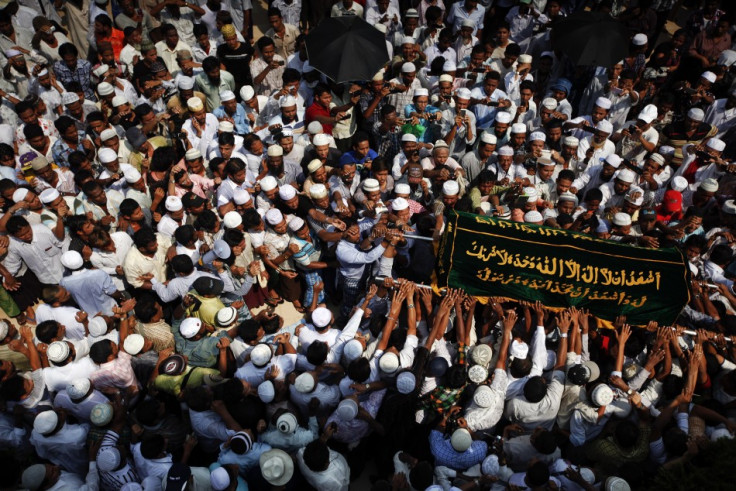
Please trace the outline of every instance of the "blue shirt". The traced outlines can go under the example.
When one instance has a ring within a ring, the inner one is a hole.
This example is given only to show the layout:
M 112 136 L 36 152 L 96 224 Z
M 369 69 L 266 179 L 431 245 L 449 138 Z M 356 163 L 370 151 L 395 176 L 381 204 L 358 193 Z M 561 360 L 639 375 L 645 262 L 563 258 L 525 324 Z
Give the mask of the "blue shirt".
M 239 103 L 236 106 L 236 111 L 234 115 L 227 114 L 223 106 L 216 108 L 212 113 L 218 118 L 216 119 L 221 120 L 226 117 L 232 118 L 234 125 L 234 133 L 240 135 L 248 135 L 251 131 L 250 124 L 243 107 Z
M 430 122 L 427 118 L 418 118 L 420 126 L 424 127 L 425 129 L 424 133 L 418 139 L 419 142 L 430 143 L 434 143 L 435 140 L 434 135 L 435 131 L 432 131 L 431 125 L 434 121 Z M 404 112 L 405 118 L 410 119 L 412 112 L 419 112 L 414 104 L 407 104 L 404 108 Z M 427 105 L 424 112 L 430 114 L 435 114 L 440 112 L 438 108 L 430 105 Z
M 224 444 L 220 445 L 220 452 L 217 463 L 223 466 L 231 464 L 235 464 L 239 466 L 239 474 L 244 475 L 254 468 L 259 466 L 259 459 L 262 454 L 272 449 L 269 444 L 257 442 L 253 442 L 251 449 L 241 455 L 234 452 L 230 449 L 225 449 Z M 211 466 L 210 470 L 214 470 Z
M 70 148 L 68 144 L 60 137 L 52 146 L 52 156 L 55 163 L 62 167 L 69 167 L 68 156 L 75 151 L 80 151 L 84 152 L 86 151 L 81 144 L 86 137 L 86 133 L 82 130 L 78 130 L 78 148 L 74 149 Z
M 118 291 L 109 274 L 101 270 L 85 270 L 62 278 L 59 284 L 68 290 L 80 308 L 86 312 L 91 316 L 95 315 L 99 312 L 105 315 L 109 316 L 113 315 L 112 308 L 118 304 L 110 295 Z
M 361 157 L 353 150 L 348 151 L 341 156 L 339 163 L 342 166 L 348 164 L 356 164 L 356 169 L 359 173 L 363 169 L 366 161 L 370 160 L 374 160 L 379 157 L 378 153 L 372 149 L 369 149 L 368 153 L 365 157 Z
M 476 464 L 482 463 L 488 451 L 488 445 L 483 441 L 477 440 L 473 441 L 469 449 L 464 452 L 458 452 L 452 446 L 449 438 L 445 438 L 443 434 L 436 430 L 432 430 L 429 439 L 430 447 L 431 451 L 435 458 L 435 465 L 448 467 L 457 471 L 465 470 Z

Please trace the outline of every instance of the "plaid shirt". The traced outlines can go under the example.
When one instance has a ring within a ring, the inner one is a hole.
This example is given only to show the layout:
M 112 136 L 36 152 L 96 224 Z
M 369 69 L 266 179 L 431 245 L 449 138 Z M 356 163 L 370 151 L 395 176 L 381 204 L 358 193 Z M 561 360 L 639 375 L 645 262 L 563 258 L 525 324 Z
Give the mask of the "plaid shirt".
M 63 60 L 57 61 L 54 65 L 54 72 L 59 82 L 66 86 L 71 82 L 78 82 L 81 86 L 85 94 L 86 98 L 93 101 L 97 100 L 96 95 L 91 84 L 91 77 L 92 65 L 87 61 L 82 59 L 78 59 L 73 72 Z
M 392 162 L 394 158 L 401 150 L 401 131 L 397 128 L 393 131 L 382 133 L 380 129 L 381 125 L 380 120 L 373 125 L 371 133 L 377 148 L 377 153 L 387 161 Z
M 78 130 L 78 147 L 73 149 L 60 137 L 52 146 L 52 156 L 55 163 L 61 167 L 69 167 L 68 156 L 76 150 L 85 151 L 82 145 L 82 143 L 86 137 L 86 133 L 82 130 Z

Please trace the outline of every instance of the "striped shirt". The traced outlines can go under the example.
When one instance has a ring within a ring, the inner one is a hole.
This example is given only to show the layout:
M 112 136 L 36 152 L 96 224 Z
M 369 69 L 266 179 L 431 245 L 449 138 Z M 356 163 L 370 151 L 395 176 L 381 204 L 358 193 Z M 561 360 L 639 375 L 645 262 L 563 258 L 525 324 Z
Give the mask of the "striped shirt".
M 129 482 L 141 482 L 134 468 L 130 464 L 126 462 L 122 468 L 111 471 L 105 471 L 99 470 L 99 474 L 101 483 L 101 489 L 105 491 L 114 491 L 118 490 L 124 485 Z M 98 454 L 104 449 L 117 446 L 119 435 L 112 430 L 108 430 L 103 439 Z

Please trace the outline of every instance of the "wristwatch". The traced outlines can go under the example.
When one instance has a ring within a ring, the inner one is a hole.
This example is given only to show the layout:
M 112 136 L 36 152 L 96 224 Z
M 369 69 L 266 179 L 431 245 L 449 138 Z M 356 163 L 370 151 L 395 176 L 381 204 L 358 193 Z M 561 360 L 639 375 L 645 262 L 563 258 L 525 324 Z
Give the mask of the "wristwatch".
M 628 397 L 629 396 L 633 395 L 636 391 L 630 388 L 629 388 L 626 393 L 627 393 Z

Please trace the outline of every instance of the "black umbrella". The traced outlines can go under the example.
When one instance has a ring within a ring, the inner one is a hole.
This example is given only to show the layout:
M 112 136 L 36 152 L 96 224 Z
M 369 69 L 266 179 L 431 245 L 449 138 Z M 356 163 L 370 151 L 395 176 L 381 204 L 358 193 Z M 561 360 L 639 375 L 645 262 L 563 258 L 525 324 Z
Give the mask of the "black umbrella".
M 306 47 L 310 65 L 337 83 L 370 80 L 389 60 L 385 37 L 383 33 L 359 17 L 353 16 L 345 16 L 325 19 L 312 31 L 306 36 Z
M 622 60 L 629 52 L 629 34 L 626 27 L 606 13 L 582 11 L 571 15 L 554 25 L 551 32 L 552 49 L 563 51 L 576 65 L 609 67 Z

